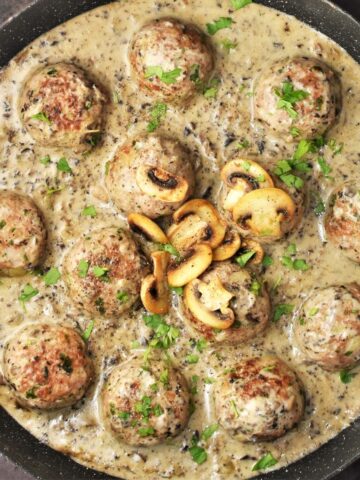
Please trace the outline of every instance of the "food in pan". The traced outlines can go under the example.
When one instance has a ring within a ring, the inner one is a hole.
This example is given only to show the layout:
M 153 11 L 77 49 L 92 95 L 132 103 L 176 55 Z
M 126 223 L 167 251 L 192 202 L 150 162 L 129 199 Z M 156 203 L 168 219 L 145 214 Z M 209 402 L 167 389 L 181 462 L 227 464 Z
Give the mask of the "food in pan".
M 359 251 L 359 66 L 335 43 L 294 18 L 250 1 L 226 0 L 222 2 L 126 0 L 99 7 L 48 32 L 13 59 L 0 73 L 1 156 L 0 205 L 0 304 L 2 312 L 0 338 L 0 404 L 37 438 L 86 466 L 125 479 L 247 478 L 290 464 L 327 442 L 360 415 L 358 363 L 360 359 Z

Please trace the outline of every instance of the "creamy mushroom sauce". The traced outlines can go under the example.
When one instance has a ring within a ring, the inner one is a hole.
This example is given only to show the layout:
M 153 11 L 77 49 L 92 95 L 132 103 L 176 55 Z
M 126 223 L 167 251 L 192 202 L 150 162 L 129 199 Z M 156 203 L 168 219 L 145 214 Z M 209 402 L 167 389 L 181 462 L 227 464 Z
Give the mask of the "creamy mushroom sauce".
M 176 438 L 156 447 L 138 448 L 127 446 L 116 440 L 103 426 L 98 398 L 102 384 L 112 365 L 134 354 L 143 354 L 130 348 L 134 339 L 144 344 L 150 333 L 144 325 L 141 308 L 113 321 L 98 317 L 89 344 L 97 368 L 97 379 L 83 401 L 73 408 L 50 412 L 29 411 L 18 406 L 6 386 L 0 386 L 0 403 L 18 422 L 44 443 L 71 456 L 80 463 L 125 478 L 248 478 L 256 473 L 251 471 L 255 462 L 269 451 L 279 460 L 275 469 L 294 461 L 314 450 L 337 434 L 360 414 L 360 374 L 348 385 L 341 383 L 338 373 L 329 373 L 308 364 L 294 344 L 290 316 L 285 316 L 249 345 L 208 347 L 201 355 L 198 364 L 188 366 L 183 358 L 193 352 L 174 295 L 172 312 L 166 319 L 181 329 L 182 335 L 169 353 L 189 380 L 194 373 L 199 376 L 198 392 L 195 396 L 196 409 L 186 430 Z M 141 92 L 131 75 L 128 57 L 129 42 L 136 31 L 150 19 L 169 15 L 194 23 L 204 30 L 207 23 L 229 14 L 228 0 L 200 2 L 196 0 L 128 0 L 101 7 L 72 20 L 39 38 L 17 56 L 1 73 L 0 186 L 30 194 L 44 213 L 49 234 L 47 255 L 44 265 L 62 267 L 64 255 L 80 235 L 105 226 L 124 225 L 124 219 L 113 207 L 104 188 L 105 165 L 118 145 L 146 130 L 152 98 Z M 159 132 L 179 138 L 194 154 L 198 179 L 197 196 L 203 195 L 211 187 L 210 199 L 216 202 L 219 190 L 219 168 L 234 154 L 238 140 L 246 138 L 253 144 L 245 154 L 271 170 L 275 162 L 291 155 L 295 147 L 265 134 L 252 120 L 252 92 L 259 73 L 272 62 L 297 55 L 314 56 L 324 61 L 341 74 L 344 100 L 340 121 L 328 136 L 345 145 L 341 154 L 334 156 L 326 149 L 326 158 L 333 168 L 334 182 L 324 179 L 317 167 L 306 183 L 307 198 L 305 215 L 300 227 L 288 238 L 265 248 L 275 261 L 264 275 L 270 286 L 280 282 L 277 292 L 272 292 L 272 303 L 290 303 L 298 307 L 314 288 L 359 280 L 359 267 L 325 241 L 322 219 L 315 216 L 313 191 L 326 200 L 333 187 L 347 179 L 360 179 L 358 128 L 360 120 L 360 68 L 340 47 L 324 36 L 291 17 L 260 5 L 252 4 L 232 14 L 235 22 L 231 29 L 221 30 L 212 39 L 216 56 L 216 74 L 223 80 L 217 99 L 210 101 L 199 95 L 183 107 L 169 106 L 168 114 Z M 213 385 L 204 383 L 203 378 L 219 376 L 233 362 L 244 355 L 260 355 L 264 353 L 275 353 L 295 369 L 305 386 L 307 402 L 306 413 L 298 427 L 274 442 L 243 445 L 220 428 L 208 442 L 208 460 L 201 467 L 194 463 L 184 447 L 189 444 L 193 431 L 215 423 L 212 396 Z M 25 80 L 41 65 L 61 61 L 73 62 L 88 71 L 108 92 L 107 118 L 103 145 L 87 156 L 68 151 L 38 147 L 22 127 L 17 107 L 20 92 Z M 89 319 L 76 311 L 67 294 L 62 280 L 52 287 L 46 287 L 42 279 L 32 274 L 21 278 L 1 278 L 0 307 L 2 314 L 0 325 L 1 348 L 22 324 L 42 321 L 87 326 Z M 299 258 L 304 258 L 313 267 L 307 272 L 291 271 L 281 266 L 281 258 L 290 242 L 297 243 Z M 17 298 L 26 282 L 41 290 L 40 294 L 27 303 L 25 312 Z M 68 157 L 74 176 L 56 171 L 56 159 Z M 82 217 L 81 212 L 86 205 L 94 205 L 98 212 L 97 218 Z M 219 44 L 224 38 L 236 42 L 238 47 L 228 53 Z M 53 162 L 45 167 L 38 160 L 49 154 Z M 55 187 L 63 189 L 49 196 L 47 190 Z

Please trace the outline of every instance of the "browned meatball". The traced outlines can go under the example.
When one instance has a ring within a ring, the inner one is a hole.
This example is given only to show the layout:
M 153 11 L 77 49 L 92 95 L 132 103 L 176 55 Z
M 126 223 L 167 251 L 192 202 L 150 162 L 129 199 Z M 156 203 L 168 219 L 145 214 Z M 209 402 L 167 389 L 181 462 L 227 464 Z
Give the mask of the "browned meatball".
M 180 433 L 187 424 L 190 413 L 189 409 L 190 401 L 188 388 L 184 377 L 167 362 L 154 360 L 145 368 L 143 359 L 133 359 L 114 368 L 104 387 L 102 398 L 102 404 L 104 416 L 110 427 L 120 439 L 131 445 L 145 446 L 157 444 Z
M 273 65 L 261 77 L 256 88 L 255 99 L 256 118 L 265 124 L 272 130 L 281 134 L 289 134 L 292 127 L 297 128 L 302 138 L 312 138 L 327 131 L 335 122 L 341 106 L 341 87 L 339 79 L 333 70 L 316 59 L 304 58 L 285 59 Z
M 206 81 L 213 68 L 213 58 L 212 51 L 205 39 L 205 35 L 192 25 L 187 25 L 173 19 L 158 19 L 146 25 L 136 34 L 130 50 L 130 59 L 136 79 L 150 94 L 166 100 L 176 101 L 188 98 L 196 92 L 198 86 Z
M 347 257 L 356 262 L 360 263 L 360 195 L 359 193 L 360 189 L 359 185 L 353 184 L 345 184 L 336 190 L 331 199 L 331 203 L 325 224 L 328 237 L 331 242 L 342 250 Z
M 201 334 L 210 341 L 236 344 L 253 339 L 265 329 L 269 320 L 270 308 L 270 302 L 265 286 L 260 284 L 258 280 L 254 279 L 248 271 L 235 264 L 228 262 L 220 262 L 215 264 L 197 280 L 192 282 L 185 287 L 183 300 L 184 316 L 187 325 L 191 330 Z
M 106 317 L 119 317 L 121 313 L 129 309 L 139 297 L 142 278 L 148 273 L 147 265 L 130 233 L 123 229 L 114 227 L 110 227 L 93 232 L 78 240 L 66 256 L 64 267 L 65 278 L 71 298 L 79 308 L 93 315 L 100 314 Z
M 194 170 L 187 151 L 177 142 L 171 139 L 157 136 L 150 136 L 135 140 L 131 143 L 123 146 L 117 151 L 113 159 L 108 166 L 106 178 L 106 185 L 112 200 L 116 206 L 124 213 L 142 213 L 151 218 L 172 214 L 192 193 L 194 188 Z
M 12 338 L 5 346 L 4 359 L 4 374 L 7 381 L 20 403 L 31 408 L 52 409 L 72 405 L 82 398 L 88 387 L 93 375 L 93 364 L 88 356 L 85 343 L 79 334 L 71 328 L 61 326 L 45 324 L 33 324 L 25 327 Z
M 344 368 L 353 367 L 360 359 L 360 286 L 356 284 L 345 286 L 328 287 L 317 291 L 306 300 L 296 321 L 294 330 L 299 346 L 309 360 L 319 365 L 326 370 L 334 371 Z
M 20 109 L 24 125 L 30 134 L 37 143 L 45 146 L 77 148 L 82 144 L 82 148 L 90 148 L 98 139 L 102 121 L 103 106 L 105 99 L 98 87 L 89 79 L 84 71 L 74 65 L 63 63 L 50 65 L 34 73 L 25 85 L 20 102 Z
M 46 230 L 41 213 L 31 198 L 9 191 L 0 191 L 0 272 L 4 274 L 13 275 L 19 275 L 38 264 L 44 252 L 46 241 Z
M 245 360 L 236 365 L 215 384 L 215 408 L 219 423 L 226 429 L 243 441 L 266 441 L 275 439 L 282 436 L 296 424 L 301 419 L 304 409 L 304 398 L 301 386 L 295 374 L 286 364 L 276 357 L 269 356 L 262 358 L 253 358 Z

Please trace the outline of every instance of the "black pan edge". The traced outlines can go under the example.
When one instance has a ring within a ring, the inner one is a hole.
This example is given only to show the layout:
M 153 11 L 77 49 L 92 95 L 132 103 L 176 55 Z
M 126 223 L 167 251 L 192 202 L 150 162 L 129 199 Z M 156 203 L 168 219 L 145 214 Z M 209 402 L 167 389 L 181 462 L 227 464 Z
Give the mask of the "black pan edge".
M 13 420 L 4 410 L 0 408 L 0 451 L 15 463 L 39 480 L 108 480 L 114 478 L 84 468 L 65 456 L 49 448 L 36 440 Z M 63 0 L 59 2 L 55 0 L 32 0 L 31 4 L 24 10 L 0 26 L 0 66 L 3 66 L 22 49 L 41 34 L 71 18 L 95 7 L 109 3 L 109 0 Z M 360 419 L 350 427 L 312 454 L 286 468 L 257 478 L 259 480 L 329 480 L 360 457 Z M 360 63 L 360 26 L 355 19 L 327 0 L 258 0 L 257 2 L 295 16 L 331 38 L 344 48 Z

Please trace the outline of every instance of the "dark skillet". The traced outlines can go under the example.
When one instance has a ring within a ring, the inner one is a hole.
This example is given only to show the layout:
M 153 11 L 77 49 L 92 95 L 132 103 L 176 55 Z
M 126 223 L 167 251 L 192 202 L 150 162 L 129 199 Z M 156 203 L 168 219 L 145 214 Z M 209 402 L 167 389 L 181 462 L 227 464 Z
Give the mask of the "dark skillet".
M 36 440 L 0 408 L 0 451 L 16 464 L 22 467 L 40 480 L 108 480 L 112 477 L 83 468 L 67 457 L 50 449 Z M 106 4 L 110 0 L 32 0 L 29 7 L 0 28 L 0 66 L 4 65 L 24 47 L 38 36 L 59 24 L 94 7 Z M 285 469 L 256 478 L 260 480 L 329 480 L 360 457 L 360 419 L 333 440 L 312 454 Z M 326 0 L 257 0 L 257 2 L 291 14 L 330 37 L 343 47 L 360 63 L 360 25 L 352 18 Z M 360 4 L 356 5 L 356 0 L 337 0 L 360 19 Z

